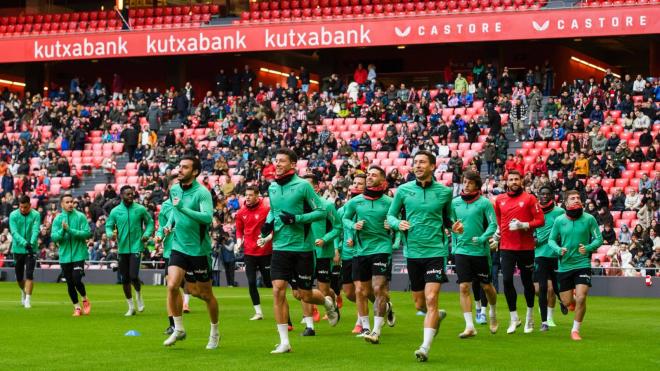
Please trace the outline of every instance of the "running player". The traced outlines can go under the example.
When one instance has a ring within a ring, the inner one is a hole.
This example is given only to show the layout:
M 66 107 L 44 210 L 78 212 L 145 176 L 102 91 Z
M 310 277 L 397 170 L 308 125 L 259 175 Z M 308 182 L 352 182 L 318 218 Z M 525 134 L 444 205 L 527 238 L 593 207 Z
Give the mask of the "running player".
M 14 259 L 16 280 L 21 291 L 21 304 L 27 309 L 31 308 L 31 297 L 33 290 L 34 271 L 36 264 L 35 252 L 38 252 L 38 236 L 40 231 L 41 217 L 38 211 L 32 209 L 29 196 L 24 195 L 19 198 L 19 209 L 10 213 L 9 220 L 9 227 L 12 238 L 11 251 L 12 249 Z
M 553 226 L 548 243 L 551 248 L 559 255 L 558 277 L 561 300 L 568 308 L 575 307 L 575 316 L 571 333 L 571 338 L 576 341 L 582 340 L 579 333 L 586 311 L 586 301 L 591 281 L 591 254 L 601 246 L 603 242 L 601 232 L 595 218 L 588 213 L 584 214 L 579 192 L 569 190 L 566 194 L 566 214 L 561 216 L 557 217 Z M 572 294 L 575 289 L 575 298 Z
M 310 232 L 306 237 L 306 243 L 314 246 L 315 266 L 314 275 L 316 279 L 319 291 L 326 297 L 331 297 L 333 301 L 336 301 L 336 293 L 330 288 L 331 276 L 333 261 L 335 256 L 334 241 L 341 232 L 341 222 L 333 203 L 326 200 L 319 196 L 325 217 L 323 219 L 312 222 L 310 226 Z M 318 314 L 318 310 L 315 311 L 315 306 L 303 302 L 303 320 L 306 326 L 302 336 L 315 336 L 314 323 L 314 313 Z M 305 175 L 303 178 L 308 181 L 318 196 L 319 190 L 319 185 L 318 180 L 315 175 Z
M 261 234 L 262 238 L 257 241 L 259 246 L 263 246 L 273 238 L 273 254 L 271 262 L 271 278 L 273 282 L 274 311 L 280 342 L 271 354 L 287 353 L 291 351 L 288 333 L 289 306 L 286 297 L 287 284 L 291 283 L 294 291 L 299 290 L 298 296 L 303 302 L 325 306 L 330 325 L 335 326 L 339 319 L 336 304 L 329 295 L 325 297 L 320 291 L 312 289 L 312 279 L 314 271 L 314 257 L 313 246 L 305 243 L 306 227 L 305 225 L 324 218 L 325 214 L 322 208 L 321 201 L 307 181 L 303 180 L 295 174 L 297 155 L 290 149 L 280 148 L 276 156 L 276 178 L 269 188 L 271 209 Z
M 436 165 L 435 155 L 428 151 L 423 150 L 416 153 L 413 160 L 413 169 L 416 180 L 408 182 L 399 187 L 389 210 L 387 220 L 391 227 L 404 233 L 404 254 L 407 259 L 407 267 L 414 299 L 417 309 L 425 312 L 423 344 L 414 352 L 417 360 L 421 362 L 427 361 L 430 348 L 441 322 L 446 317 L 446 312 L 438 309 L 438 298 L 442 283 L 448 282 L 446 274 L 446 264 L 448 253 L 447 235 L 444 228 L 452 228 L 450 219 L 452 196 L 451 189 L 435 181 L 433 176 Z
M 353 265 L 353 275 L 356 279 L 357 306 L 362 326 L 367 332 L 369 327 L 369 320 L 368 299 L 370 294 L 375 296 L 374 309 L 374 325 L 373 330 L 363 334 L 366 341 L 378 345 L 382 328 L 385 322 L 385 317 L 391 312 L 390 318 L 394 318 L 389 296 L 389 281 L 391 274 L 392 239 L 389 225 L 387 221 L 387 214 L 392 202 L 392 198 L 384 194 L 387 189 L 386 172 L 378 166 L 370 166 L 367 175 L 367 187 L 363 194 L 353 198 L 345 206 L 343 221 L 345 225 L 355 231 L 355 244 L 356 254 Z M 391 326 L 395 325 L 392 320 Z
M 82 281 L 84 274 L 84 265 L 89 256 L 86 240 L 91 237 L 91 234 L 88 221 L 84 214 L 74 208 L 73 196 L 68 193 L 61 196 L 61 203 L 62 211 L 54 220 L 52 224 L 51 238 L 59 247 L 59 260 L 63 275 L 66 280 L 68 293 L 74 306 L 73 316 L 89 315 L 91 311 L 91 304 L 88 299 L 85 286 Z M 83 302 L 81 307 L 78 298 L 78 294 L 82 295 Z
M 272 245 L 271 241 L 262 247 L 257 246 L 257 241 L 261 229 L 266 220 L 270 208 L 259 196 L 259 192 L 257 188 L 253 186 L 247 186 L 245 193 L 245 203 L 237 213 L 236 218 L 236 236 L 237 240 L 235 249 L 238 253 L 242 247 L 244 250 L 245 269 L 249 287 L 249 292 L 255 312 L 255 314 L 249 320 L 263 320 L 263 312 L 260 303 L 260 298 L 257 286 L 257 271 L 261 272 L 260 273 L 265 287 L 272 288 L 270 273 L 270 265 L 272 253 Z
M 132 186 L 124 185 L 120 191 L 122 202 L 111 210 L 105 226 L 106 235 L 118 243 L 119 269 L 122 279 L 123 290 L 128 306 L 125 316 L 131 316 L 136 314 L 132 296 L 131 283 L 135 289 L 138 312 L 144 312 L 144 303 L 141 293 L 141 282 L 139 274 L 142 253 L 145 245 L 154 230 L 154 221 L 145 207 L 134 202 L 135 192 Z
M 219 340 L 218 323 L 218 304 L 212 290 L 211 273 L 211 242 L 209 231 L 213 216 L 213 206 L 211 194 L 207 189 L 199 184 L 196 179 L 201 170 L 201 164 L 198 158 L 191 156 L 184 156 L 180 161 L 178 177 L 180 183 L 173 186 L 170 191 L 170 197 L 172 204 L 172 213 L 165 227 L 170 229 L 172 237 L 172 251 L 170 256 L 167 279 L 168 293 L 168 312 L 172 313 L 175 326 L 175 331 L 164 342 L 165 347 L 173 345 L 179 340 L 185 339 L 186 333 L 183 326 L 180 287 L 185 275 L 186 284 L 191 294 L 205 301 L 211 322 L 210 334 L 206 349 L 214 349 L 218 347 Z
M 168 197 L 162 204 L 158 216 L 158 229 L 155 236 L 155 240 L 157 244 L 161 244 L 162 250 L 162 255 L 165 262 L 164 276 L 167 277 L 169 263 L 169 259 L 171 254 L 172 247 L 171 228 L 175 226 L 166 227 L 168 221 L 172 213 L 172 202 Z M 165 331 L 165 335 L 171 335 L 174 331 L 174 324 L 173 315 L 167 307 L 169 324 Z
M 354 248 L 355 234 L 353 229 L 349 228 L 344 225 L 342 233 L 339 238 L 335 240 L 336 249 L 339 253 L 341 260 L 341 276 L 342 290 L 349 301 L 356 302 L 356 284 L 354 283 L 352 267 L 356 249 Z M 350 192 L 350 197 L 352 198 L 362 194 L 366 186 L 366 175 L 362 173 L 354 175 L 353 183 Z M 352 333 L 355 334 L 361 334 L 363 331 L 359 313 L 358 312 L 356 323 Z M 343 221 L 345 210 L 345 205 L 338 210 L 338 214 Z M 373 303 L 375 298 L 372 296 L 368 299 Z
M 513 169 L 507 176 L 507 193 L 497 196 L 494 206 L 501 238 L 496 233 L 493 238 L 495 242 L 499 241 L 503 279 L 504 291 L 510 313 L 511 322 L 507 330 L 507 334 L 513 334 L 521 324 L 516 309 L 517 294 L 514 285 L 514 270 L 516 265 L 520 271 L 520 276 L 524 289 L 524 294 L 527 306 L 526 319 L 524 333 L 531 333 L 534 327 L 533 316 L 534 297 L 535 295 L 533 282 L 534 256 L 535 243 L 534 238 L 534 229 L 544 225 L 544 216 L 537 201 L 536 197 L 523 191 L 521 174 Z
M 564 209 L 555 206 L 554 201 L 554 194 L 551 188 L 547 186 L 542 186 L 539 191 L 539 198 L 540 206 L 544 214 L 545 221 L 544 226 L 537 228 L 535 232 L 536 243 L 535 256 L 535 266 L 534 275 L 535 289 L 538 295 L 542 324 L 540 330 L 544 332 L 555 326 L 552 315 L 555 304 L 555 295 L 559 295 L 556 272 L 558 265 L 557 254 L 548 246 L 548 239 L 556 218 L 564 214 Z M 567 314 L 567 308 L 561 304 L 562 313 Z M 547 286 L 550 280 L 551 286 Z
M 490 304 L 490 330 L 493 334 L 497 332 L 496 305 L 497 294 L 492 284 L 489 239 L 496 232 L 497 224 L 494 210 L 490 201 L 481 195 L 482 180 L 478 173 L 468 170 L 463 177 L 463 192 L 452 201 L 452 218 L 455 222 L 452 229 L 453 234 L 452 245 L 460 290 L 460 302 L 467 328 L 458 336 L 463 339 L 475 336 L 477 332 L 474 326 L 472 314 L 472 307 L 470 291 L 475 280 L 479 282 Z

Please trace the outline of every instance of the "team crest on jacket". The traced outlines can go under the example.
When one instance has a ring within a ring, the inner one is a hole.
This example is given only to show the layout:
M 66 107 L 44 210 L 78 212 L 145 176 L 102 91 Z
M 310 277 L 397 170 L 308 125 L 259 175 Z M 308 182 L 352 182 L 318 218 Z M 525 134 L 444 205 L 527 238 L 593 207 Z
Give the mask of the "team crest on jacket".
M 522 208 L 524 206 L 524 202 L 519 202 L 519 206 Z

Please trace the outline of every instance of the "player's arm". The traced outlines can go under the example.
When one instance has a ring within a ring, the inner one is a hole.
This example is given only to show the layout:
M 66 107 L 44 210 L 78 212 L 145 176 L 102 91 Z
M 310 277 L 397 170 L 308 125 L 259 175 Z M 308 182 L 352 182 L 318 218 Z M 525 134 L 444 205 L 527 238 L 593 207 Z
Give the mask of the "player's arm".
M 154 221 L 149 212 L 145 209 L 143 209 L 143 219 L 146 226 L 142 237 L 143 239 L 147 239 L 153 234 L 154 230 Z
M 155 236 L 162 239 L 166 236 L 165 235 L 164 231 L 167 225 L 168 219 L 165 211 L 163 207 L 161 205 L 161 210 L 158 216 L 158 228 L 156 232 Z
M 9 224 L 11 236 L 12 236 L 13 240 L 18 246 L 23 247 L 28 243 L 23 236 L 22 237 L 19 231 L 21 230 L 21 229 L 17 220 L 19 218 L 13 217 L 11 217 L 17 215 L 15 214 L 11 214 L 9 220 Z
M 388 211 L 387 216 L 387 221 L 391 227 L 391 228 L 395 230 L 399 230 L 399 226 L 401 222 L 399 218 L 401 210 L 403 206 L 403 199 L 402 192 L 396 192 L 396 193 Z
M 550 236 L 548 240 L 548 245 L 558 256 L 562 256 L 562 247 L 560 246 L 561 240 L 560 225 L 556 220 L 551 230 Z
M 51 238 L 54 242 L 58 242 L 62 241 L 64 236 L 65 232 L 62 227 L 62 221 L 59 215 L 54 219 L 51 229 Z
M 80 213 L 77 217 L 81 219 L 80 228 L 73 228 L 70 225 L 68 229 L 72 236 L 77 237 L 75 238 L 85 239 L 90 238 L 91 234 L 90 228 L 86 218 L 81 214 Z
M 183 214 L 189 217 L 199 224 L 206 225 L 211 225 L 213 218 L 213 205 L 210 193 L 208 192 L 198 192 L 199 197 L 198 201 L 200 206 L 200 211 L 195 211 L 189 208 L 183 206 L 182 202 L 180 202 L 174 207 L 178 210 Z
M 444 228 L 449 229 L 451 232 L 452 228 L 453 220 L 455 221 L 452 217 L 452 197 L 451 190 L 448 190 L 448 194 L 446 198 L 447 199 L 444 205 L 442 213 L 443 215 L 443 224 Z
M 331 231 L 327 232 L 321 239 L 326 243 L 334 240 L 341 234 L 342 226 L 341 220 L 333 204 L 329 206 L 328 219 L 330 220 L 332 227 Z
M 342 223 L 344 227 L 353 230 L 355 229 L 355 221 L 354 221 L 356 213 L 356 210 L 354 206 L 354 203 L 349 200 L 345 205 L 344 207 L 344 211 L 342 219 Z
M 532 199 L 531 205 L 532 219 L 529 223 L 529 228 L 537 228 L 543 226 L 545 223 L 545 217 L 540 206 L 536 197 L 531 196 L 531 201 Z
M 38 245 L 38 238 L 40 230 L 41 220 L 41 215 L 38 213 L 36 213 L 36 217 L 33 219 L 32 224 L 32 233 L 30 237 L 30 243 L 33 248 L 37 247 Z
M 393 250 L 398 250 L 401 244 L 401 240 L 402 232 L 398 230 L 395 230 L 393 231 L 394 235 L 394 239 L 392 247 L 393 247 Z
M 489 201 L 488 203 L 484 203 L 483 210 L 483 214 L 486 220 L 488 225 L 486 229 L 482 235 L 478 237 L 479 242 L 483 243 L 489 240 L 495 233 L 497 229 L 497 222 L 495 212 L 492 205 Z
M 321 199 L 314 191 L 310 184 L 304 184 L 304 201 L 313 209 L 309 212 L 298 215 L 295 215 L 295 223 L 307 224 L 312 222 L 321 220 L 326 217 L 326 212 L 323 207 L 323 204 Z
M 110 213 L 106 221 L 105 226 L 105 232 L 107 237 L 110 238 L 113 236 L 116 224 L 116 220 L 115 216 L 116 214 L 114 208 Z
M 591 238 L 591 242 L 585 246 L 585 248 L 589 254 L 590 253 L 598 249 L 603 243 L 603 239 L 602 234 L 598 225 L 595 218 L 589 218 L 589 227 Z

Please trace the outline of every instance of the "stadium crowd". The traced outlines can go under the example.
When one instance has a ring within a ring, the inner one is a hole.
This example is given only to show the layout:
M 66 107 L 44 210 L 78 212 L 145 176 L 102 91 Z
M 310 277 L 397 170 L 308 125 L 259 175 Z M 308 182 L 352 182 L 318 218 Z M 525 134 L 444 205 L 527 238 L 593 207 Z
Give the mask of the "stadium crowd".
M 585 210 L 597 218 L 609 251 L 594 260 L 594 274 L 636 275 L 649 268 L 660 268 L 660 172 L 648 171 L 635 187 L 604 189 L 599 179 L 621 179 L 630 163 L 658 162 L 660 80 L 626 75 L 621 80 L 608 70 L 600 82 L 593 78 L 562 83 L 553 97 L 554 74 L 549 64 L 531 69 L 521 77 L 478 60 L 467 74 L 444 71 L 445 85 L 428 88 L 380 83 L 375 65 L 358 66 L 352 76 L 328 75 L 313 89 L 308 71 L 291 72 L 284 85 L 266 86 L 248 66 L 229 75 L 221 71 L 215 79 L 217 90 L 199 94 L 189 82 L 182 89 L 126 88 L 117 73 L 108 87 L 102 79 L 87 83 L 74 77 L 67 87 L 51 88 L 47 95 L 26 93 L 22 98 L 5 90 L 0 97 L 0 113 L 5 124 L 0 126 L 0 190 L 0 263 L 10 255 L 11 237 L 8 232 L 8 214 L 18 206 L 18 195 L 30 194 L 43 219 L 39 242 L 39 259 L 57 260 L 55 244 L 50 241 L 50 225 L 59 209 L 50 191 L 51 177 L 71 177 L 71 188 L 77 188 L 94 167 L 71 165 L 62 151 L 83 150 L 92 131 L 101 131 L 102 143 L 121 143 L 130 161 L 137 163 L 139 201 L 154 215 L 165 198 L 181 155 L 196 155 L 202 160 L 201 183 L 212 191 L 216 208 L 213 224 L 214 269 L 226 271 L 228 282 L 233 283 L 235 234 L 234 217 L 247 184 L 255 184 L 264 196 L 275 173 L 271 159 L 279 147 L 290 148 L 307 161 L 305 169 L 322 181 L 322 195 L 340 207 L 346 201 L 354 174 L 365 171 L 372 160 L 365 152 L 394 152 L 397 159 L 407 159 L 423 148 L 438 154 L 441 160 L 436 176 L 454 186 L 454 196 L 460 191 L 461 175 L 467 169 L 479 170 L 486 179 L 482 192 L 490 197 L 506 191 L 502 176 L 514 168 L 524 175 L 525 190 L 534 194 L 545 184 L 552 186 L 560 205 L 565 191 L 578 190 L 585 203 Z M 90 260 L 111 263 L 117 259 L 117 245 L 104 234 L 105 218 L 120 199 L 112 184 L 117 181 L 117 163 L 114 154 L 99 164 L 109 183 L 103 193 L 85 193 L 76 198 L 76 207 L 87 215 L 93 235 L 89 242 Z M 348 138 L 328 126 L 332 119 L 361 119 L 364 125 L 382 124 L 382 131 L 351 132 Z M 518 143 L 563 141 L 567 144 L 533 157 L 510 153 L 509 146 Z M 414 177 L 405 166 L 393 166 L 386 177 L 391 190 Z M 455 148 L 458 143 L 482 143 L 481 149 L 466 158 Z M 636 225 L 616 224 L 612 212 L 633 212 Z M 160 254 L 151 241 L 144 260 L 160 261 Z M 173 119 L 182 129 L 163 129 L 166 135 L 159 135 L 162 126 Z M 189 129 L 205 129 L 203 135 L 189 135 Z M 636 145 L 630 145 L 636 132 Z M 50 127 L 48 134 L 39 127 Z

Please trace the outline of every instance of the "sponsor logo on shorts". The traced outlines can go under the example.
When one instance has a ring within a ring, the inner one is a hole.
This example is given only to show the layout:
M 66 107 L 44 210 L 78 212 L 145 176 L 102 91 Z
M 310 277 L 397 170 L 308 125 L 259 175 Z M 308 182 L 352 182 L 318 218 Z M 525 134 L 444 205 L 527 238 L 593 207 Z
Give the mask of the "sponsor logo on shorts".
M 266 270 L 270 270 L 271 266 L 270 268 L 270 265 L 266 266 L 265 267 Z
M 298 275 L 298 279 L 303 280 L 311 280 L 312 278 L 311 276 L 307 275 Z
M 373 265 L 374 266 L 380 267 L 387 268 L 387 263 L 381 262 L 374 262 Z
M 317 273 L 320 274 L 327 274 L 330 272 L 327 270 L 318 270 Z M 302 279 L 302 276 L 301 277 Z
M 427 275 L 434 274 L 440 275 L 443 274 L 443 270 L 441 269 L 433 269 L 426 271 L 426 273 Z
M 194 274 L 204 274 L 208 273 L 208 269 L 202 269 L 198 270 L 193 270 Z
M 488 278 L 488 274 L 480 273 L 478 273 L 477 276 L 480 277 L 484 278 Z

